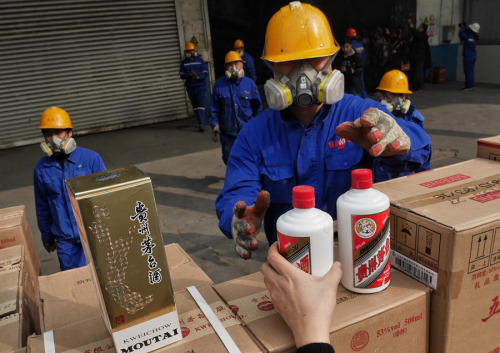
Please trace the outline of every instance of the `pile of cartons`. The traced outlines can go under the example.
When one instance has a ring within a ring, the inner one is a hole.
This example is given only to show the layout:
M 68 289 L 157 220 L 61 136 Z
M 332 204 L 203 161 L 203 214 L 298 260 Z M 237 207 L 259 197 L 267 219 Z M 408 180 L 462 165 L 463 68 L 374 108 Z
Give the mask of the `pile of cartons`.
M 27 219 L 24 205 L 0 209 L 0 352 L 25 351 L 28 336 L 33 333 L 40 333 L 39 319 L 37 279 L 40 273 L 40 265 L 33 241 L 33 237 Z

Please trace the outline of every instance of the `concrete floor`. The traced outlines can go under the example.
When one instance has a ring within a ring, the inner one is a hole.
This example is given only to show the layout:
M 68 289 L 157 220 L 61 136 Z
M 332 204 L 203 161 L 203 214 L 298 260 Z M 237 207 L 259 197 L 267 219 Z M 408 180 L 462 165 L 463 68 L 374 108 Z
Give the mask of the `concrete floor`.
M 190 254 L 201 268 L 217 283 L 225 281 L 258 271 L 267 254 L 267 242 L 263 234 L 259 235 L 260 248 L 250 260 L 241 260 L 234 251 L 233 241 L 223 237 L 218 228 L 214 205 L 215 198 L 223 186 L 225 167 L 221 159 L 220 145 L 213 142 L 209 129 L 200 134 L 195 127 L 195 119 L 181 120 L 85 136 L 76 136 L 77 144 L 97 151 L 102 157 L 108 169 L 129 165 L 135 165 L 148 174 L 152 180 L 165 244 L 178 243 Z M 500 134 L 500 86 L 478 84 L 473 92 L 462 92 L 463 82 L 452 82 L 445 85 L 426 85 L 423 91 L 416 92 L 410 98 L 426 118 L 425 127 L 433 143 L 432 167 L 436 168 L 474 158 L 476 154 L 476 139 Z M 36 222 L 32 182 L 33 167 L 42 155 L 39 145 L 32 145 L 0 151 L 0 208 L 25 205 L 41 264 L 42 273 L 46 275 L 60 271 L 56 253 L 48 254 L 42 246 Z M 78 133 L 78 122 L 74 120 L 75 132 Z

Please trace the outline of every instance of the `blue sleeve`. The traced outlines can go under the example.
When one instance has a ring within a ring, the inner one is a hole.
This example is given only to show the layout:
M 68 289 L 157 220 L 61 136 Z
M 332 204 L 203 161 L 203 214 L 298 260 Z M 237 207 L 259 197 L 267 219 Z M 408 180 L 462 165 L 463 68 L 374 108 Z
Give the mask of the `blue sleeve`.
M 205 80 L 208 75 L 208 68 L 206 63 L 200 56 L 199 59 L 201 64 L 200 71 L 198 74 L 200 78 L 200 80 Z
M 96 153 L 96 157 L 93 162 L 92 169 L 92 173 L 94 173 L 106 170 L 105 164 L 104 163 L 100 155 Z
M 219 228 L 227 238 L 232 238 L 231 231 L 231 224 L 233 216 L 233 207 L 236 202 L 242 200 L 249 206 L 254 204 L 258 194 L 262 189 L 262 185 L 259 175 L 258 164 L 254 157 L 255 154 L 251 146 L 256 144 L 252 140 L 253 133 L 248 133 L 249 129 L 244 128 L 238 136 L 232 150 L 227 166 L 224 186 L 215 203 L 217 215 L 219 219 Z
M 459 37 L 462 41 L 466 41 L 467 40 L 467 36 L 465 32 L 465 28 L 463 25 L 460 29 L 459 33 Z
M 249 72 L 245 72 L 245 76 L 250 77 L 248 78 L 252 79 L 255 83 L 257 79 L 256 75 L 256 71 L 254 62 L 253 58 L 249 55 L 246 55 L 245 62 L 246 60 L 247 66 L 247 71 Z
M 252 110 L 252 114 L 254 117 L 259 113 L 261 112 L 262 108 L 262 102 L 257 86 L 253 82 L 253 87 L 251 91 L 251 102 L 250 102 Z
M 46 190 L 40 174 L 35 167 L 34 176 L 34 190 L 36 213 L 38 227 L 40 231 L 43 244 L 44 243 L 48 243 L 55 240 L 55 238 L 51 231 L 52 223 L 52 217 L 49 204 L 46 195 Z
M 209 125 L 210 125 L 212 129 L 217 125 L 219 124 L 219 118 L 221 110 L 220 107 L 220 103 L 218 98 L 218 94 L 219 84 L 217 80 L 213 88 L 213 92 L 211 98 L 210 110 L 209 121 Z
M 179 74 L 181 79 L 185 79 L 189 76 L 187 72 L 183 61 L 180 66 Z

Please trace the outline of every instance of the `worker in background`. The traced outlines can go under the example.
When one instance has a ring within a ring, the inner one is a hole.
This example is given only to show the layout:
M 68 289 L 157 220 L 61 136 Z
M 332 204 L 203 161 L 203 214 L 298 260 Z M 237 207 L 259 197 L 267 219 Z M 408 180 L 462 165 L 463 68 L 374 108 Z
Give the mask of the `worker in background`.
M 258 247 L 257 235 L 263 221 L 267 239 L 270 245 L 277 239 L 276 224 L 278 217 L 292 208 L 292 188 L 297 185 L 309 185 L 315 188 L 316 207 L 328 213 L 336 220 L 336 199 L 350 188 L 352 169 L 372 167 L 374 158 L 384 157 L 379 164 L 387 171 L 397 173 L 416 171 L 430 160 L 431 142 L 424 130 L 418 125 L 394 118 L 383 104 L 344 93 L 343 76 L 340 71 L 331 69 L 332 62 L 339 50 L 325 15 L 314 6 L 294 1 L 274 14 L 267 26 L 263 58 L 272 68 L 276 77 L 267 81 L 264 87 L 269 108 L 250 121 L 238 135 L 228 161 L 223 189 L 216 199 L 216 209 L 221 231 L 228 237 L 234 239 L 236 252 L 247 260 Z
M 424 118 L 422 115 L 411 102 L 408 95 L 413 93 L 409 89 L 408 78 L 401 70 L 391 70 L 384 74 L 377 89 L 379 93 L 380 102 L 388 107 L 387 108 L 396 118 L 405 120 L 406 122 L 418 125 L 423 129 L 424 127 Z M 430 159 L 421 167 L 412 172 L 395 173 L 391 173 L 385 170 L 380 166 L 381 158 L 376 158 L 374 162 L 373 174 L 375 182 L 386 180 L 431 169 Z
M 461 91 L 472 91 L 475 87 L 475 64 L 477 55 L 476 46 L 477 42 L 479 39 L 478 33 L 480 29 L 480 25 L 477 22 L 467 26 L 465 23 L 461 23 L 460 25 L 459 37 L 463 44 L 462 57 L 463 55 L 463 63 L 465 78 L 465 86 Z
M 218 78 L 214 85 L 211 100 L 209 123 L 212 129 L 214 142 L 218 141 L 220 134 L 220 140 L 222 148 L 222 158 L 226 166 L 232 148 L 238 134 L 248 121 L 257 115 L 262 110 L 262 102 L 255 82 L 246 77 L 241 56 L 235 51 L 229 51 L 225 57 L 225 76 Z
M 233 45 L 233 50 L 237 52 L 242 57 L 243 61 L 243 68 L 245 72 L 245 76 L 251 79 L 255 82 L 257 81 L 256 71 L 253 57 L 245 51 L 243 41 L 239 39 L 236 39 Z
M 358 36 L 357 31 L 351 27 L 346 30 L 345 39 L 350 42 L 357 55 L 361 58 L 364 68 L 368 67 L 366 51 L 362 43 L 358 40 Z M 364 69 L 361 73 L 362 89 L 360 96 L 363 98 L 367 98 L 368 96 L 365 85 L 364 76 Z
M 185 86 L 197 120 L 197 124 L 198 131 L 203 132 L 206 124 L 205 119 L 206 82 L 206 78 L 208 74 L 208 69 L 205 62 L 197 53 L 195 46 L 192 42 L 187 42 L 185 48 L 185 58 L 181 63 L 179 73 L 181 79 L 185 80 Z
M 57 251 L 61 271 L 84 266 L 86 262 L 76 222 L 66 188 L 65 180 L 105 170 L 105 166 L 99 154 L 93 151 L 77 146 L 73 134 L 73 128 L 70 117 L 66 111 L 57 107 L 50 107 L 44 111 L 41 117 L 39 126 L 44 138 L 41 147 L 46 155 L 39 160 L 34 169 L 34 191 L 37 221 L 44 247 L 48 252 Z

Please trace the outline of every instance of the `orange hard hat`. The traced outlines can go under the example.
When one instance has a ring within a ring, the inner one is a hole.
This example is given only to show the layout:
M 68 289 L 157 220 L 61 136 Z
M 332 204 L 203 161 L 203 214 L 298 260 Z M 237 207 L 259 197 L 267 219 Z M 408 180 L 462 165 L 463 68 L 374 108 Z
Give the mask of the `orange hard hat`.
M 40 120 L 39 129 L 72 129 L 72 124 L 68 113 L 64 110 L 60 108 L 54 106 L 46 109 L 42 114 Z
M 235 49 L 244 48 L 244 44 L 242 40 L 238 39 L 234 41 L 233 48 Z
M 272 62 L 279 62 L 329 56 L 340 50 L 335 41 L 329 23 L 325 15 L 317 8 L 309 4 L 294 1 L 283 7 L 272 16 L 267 26 L 265 38 L 265 45 L 262 59 Z
M 400 70 L 393 70 L 386 72 L 383 76 L 377 89 L 380 90 L 389 92 L 397 94 L 410 94 L 413 92 L 409 90 L 408 80 L 407 76 Z
M 185 48 L 186 52 L 187 51 L 195 50 L 196 49 L 195 44 L 191 42 L 187 42 Z
M 225 65 L 226 65 L 231 62 L 242 61 L 242 59 L 239 53 L 235 51 L 230 51 L 226 54 L 225 59 Z

